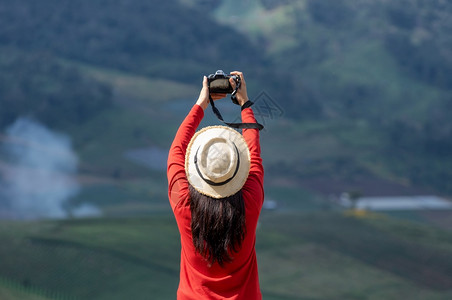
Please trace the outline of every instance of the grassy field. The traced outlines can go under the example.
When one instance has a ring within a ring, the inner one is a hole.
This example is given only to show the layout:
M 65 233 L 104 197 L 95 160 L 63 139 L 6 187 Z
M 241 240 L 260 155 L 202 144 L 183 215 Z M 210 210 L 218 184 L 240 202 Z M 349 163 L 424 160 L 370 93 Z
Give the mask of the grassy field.
M 452 233 L 419 223 L 370 214 L 358 215 L 335 212 L 325 213 L 294 213 L 271 211 L 264 211 L 258 229 L 257 247 L 261 286 L 265 299 L 450 299 L 452 295 Z M 7 288 L 0 280 L 0 295 L 7 295 L 3 299 L 105 299 L 174 299 L 178 281 L 180 247 L 176 224 L 171 215 L 164 214 L 153 217 L 29 222 L 25 223 L 2 222 L 0 232 L 0 278 L 6 278 L 10 284 Z
M 5 282 L 0 283 L 0 299 L 5 300 L 15 300 L 19 299 L 30 300 L 49 300 L 49 298 L 44 296 L 40 296 L 38 291 L 29 290 L 25 288 L 19 284 L 14 282 Z

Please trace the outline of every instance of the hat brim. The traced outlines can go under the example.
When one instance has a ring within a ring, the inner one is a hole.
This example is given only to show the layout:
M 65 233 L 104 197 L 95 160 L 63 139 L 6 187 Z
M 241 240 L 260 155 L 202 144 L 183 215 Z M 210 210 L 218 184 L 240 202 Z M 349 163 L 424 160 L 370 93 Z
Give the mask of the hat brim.
M 246 141 L 240 133 L 231 128 L 224 126 L 210 126 L 202 129 L 193 136 L 187 148 L 185 160 L 185 169 L 187 178 L 190 184 L 199 192 L 203 194 L 217 199 L 227 197 L 235 194 L 243 187 L 248 177 L 250 166 L 250 153 Z M 195 157 L 197 149 L 213 138 L 221 137 L 222 136 L 234 143 L 237 148 L 240 162 L 236 175 L 224 185 L 214 186 L 207 183 L 197 172 L 195 162 Z

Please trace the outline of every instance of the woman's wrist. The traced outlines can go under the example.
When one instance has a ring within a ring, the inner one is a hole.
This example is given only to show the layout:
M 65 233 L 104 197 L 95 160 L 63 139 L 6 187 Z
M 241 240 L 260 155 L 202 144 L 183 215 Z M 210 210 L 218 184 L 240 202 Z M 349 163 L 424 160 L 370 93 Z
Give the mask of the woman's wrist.
M 238 104 L 241 106 L 243 106 L 248 100 L 247 96 L 245 99 L 245 97 L 241 97 L 239 98 L 238 96 L 237 101 L 238 99 Z
M 243 110 L 249 107 L 251 107 L 254 103 L 248 99 L 248 100 L 241 105 L 241 110 Z
M 196 103 L 198 105 L 204 110 L 206 109 L 208 105 L 208 101 L 207 101 L 203 99 L 198 99 Z

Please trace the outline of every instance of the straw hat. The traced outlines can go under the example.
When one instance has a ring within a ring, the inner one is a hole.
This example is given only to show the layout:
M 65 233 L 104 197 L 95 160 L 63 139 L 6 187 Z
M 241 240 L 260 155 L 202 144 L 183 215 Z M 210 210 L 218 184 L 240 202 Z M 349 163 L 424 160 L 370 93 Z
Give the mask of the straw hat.
M 188 180 L 193 187 L 202 194 L 215 198 L 222 198 L 230 196 L 239 191 L 243 186 L 248 176 L 250 165 L 250 156 L 248 147 L 242 135 L 233 129 L 225 126 L 210 126 L 202 129 L 195 134 L 188 145 L 185 160 L 185 169 Z

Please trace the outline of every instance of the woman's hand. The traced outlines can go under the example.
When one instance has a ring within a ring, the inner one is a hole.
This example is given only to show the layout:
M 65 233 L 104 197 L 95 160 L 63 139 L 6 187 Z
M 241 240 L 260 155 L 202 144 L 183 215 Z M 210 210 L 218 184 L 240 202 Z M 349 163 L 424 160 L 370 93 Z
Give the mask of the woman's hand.
M 206 76 L 204 76 L 203 81 L 203 86 L 201 90 L 200 94 L 196 103 L 197 104 L 203 108 L 204 111 L 207 107 L 209 102 L 209 94 L 208 81 Z M 226 97 L 226 94 L 221 94 L 211 93 L 211 98 L 215 101 L 223 98 Z
M 231 71 L 231 75 L 235 75 L 240 77 L 241 83 L 240 87 L 237 92 L 236 97 L 237 101 L 241 107 L 245 102 L 247 102 L 249 100 L 247 94 L 246 84 L 245 79 L 242 72 L 237 71 L 233 71 L 232 73 Z M 231 77 L 229 80 L 232 87 L 234 89 L 236 88 L 236 84 L 234 80 Z

